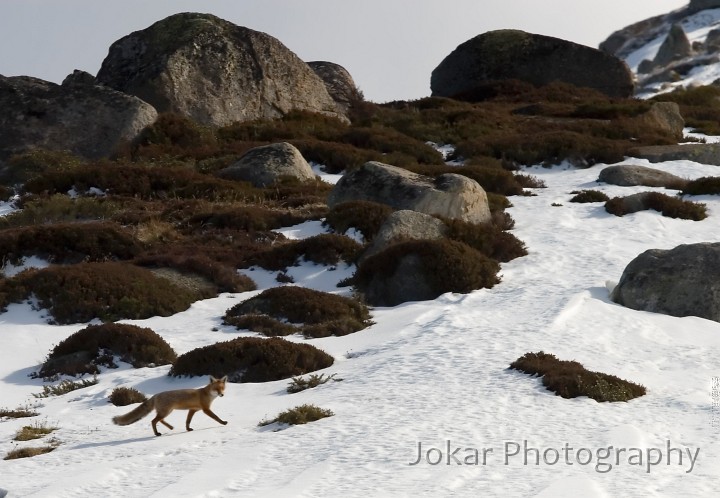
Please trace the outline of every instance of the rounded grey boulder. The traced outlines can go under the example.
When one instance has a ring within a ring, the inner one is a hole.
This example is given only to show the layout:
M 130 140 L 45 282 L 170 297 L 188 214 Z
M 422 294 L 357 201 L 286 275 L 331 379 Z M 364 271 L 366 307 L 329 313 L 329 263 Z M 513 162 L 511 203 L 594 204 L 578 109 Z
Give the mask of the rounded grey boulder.
M 720 322 L 720 243 L 700 243 L 681 245 L 670 250 L 652 249 L 644 252 L 631 261 L 625 269 L 619 282 L 613 291 L 611 297 L 615 302 L 632 309 L 665 314 L 678 317 L 695 316 Z
M 263 187 L 271 185 L 284 178 L 291 178 L 301 181 L 308 181 L 316 179 L 311 168 L 298 149 L 289 143 L 282 142 L 254 148 L 245 153 L 237 162 L 219 171 L 218 176 L 226 179 L 251 182 L 255 187 Z
M 388 205 L 396 209 L 405 209 L 475 223 L 483 223 L 489 221 L 491 217 L 486 193 L 476 181 L 458 174 L 443 174 L 434 179 L 417 174 L 401 168 L 377 162 L 371 161 L 343 176 L 335 186 L 328 197 L 328 204 L 330 208 L 342 202 L 364 200 Z
M 627 64 L 616 57 L 596 49 L 553 37 L 528 33 L 520 30 L 496 30 L 479 35 L 460 45 L 438 65 L 432 73 L 431 82 L 432 95 L 437 96 L 473 100 L 475 94 L 484 85 L 498 80 L 517 79 L 539 86 L 558 81 L 595 89 L 611 97 L 631 97 L 634 91 L 633 75 Z
M 176 112 L 206 125 L 221 126 L 240 121 L 280 117 L 293 109 L 308 110 L 346 119 L 327 91 L 324 83 L 310 67 L 279 41 L 270 35 L 239 26 L 209 14 L 183 13 L 173 15 L 155 23 L 146 29 L 129 34 L 112 44 L 97 76 L 100 83 L 148 101 L 160 112 Z
M 312 61 L 307 63 L 317 75 L 323 80 L 330 95 L 335 101 L 345 109 L 348 109 L 355 102 L 363 100 L 362 94 L 358 88 L 349 72 L 342 66 L 331 62 L 323 61 Z
M 598 181 L 614 185 L 623 186 L 637 186 L 660 187 L 680 189 L 687 183 L 684 179 L 670 173 L 648 167 L 637 165 L 621 165 L 608 166 L 600 171 Z
M 380 252 L 393 243 L 402 240 L 428 240 L 439 239 L 445 236 L 448 230 L 446 225 L 440 220 L 427 214 L 409 210 L 399 210 L 390 214 L 380 228 L 369 247 L 362 254 L 359 261 L 361 261 Z

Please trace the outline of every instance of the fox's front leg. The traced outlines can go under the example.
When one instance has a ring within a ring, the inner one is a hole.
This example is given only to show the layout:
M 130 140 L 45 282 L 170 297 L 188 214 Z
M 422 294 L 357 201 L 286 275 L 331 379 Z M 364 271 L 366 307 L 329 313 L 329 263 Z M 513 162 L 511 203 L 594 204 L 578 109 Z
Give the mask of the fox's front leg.
M 227 425 L 228 422 L 221 419 L 213 412 L 208 408 L 203 410 L 204 413 L 218 422 L 223 425 Z
M 191 421 L 194 415 L 198 410 L 190 409 L 187 416 L 186 423 L 186 429 L 187 431 L 191 431 L 193 430 L 190 426 Z

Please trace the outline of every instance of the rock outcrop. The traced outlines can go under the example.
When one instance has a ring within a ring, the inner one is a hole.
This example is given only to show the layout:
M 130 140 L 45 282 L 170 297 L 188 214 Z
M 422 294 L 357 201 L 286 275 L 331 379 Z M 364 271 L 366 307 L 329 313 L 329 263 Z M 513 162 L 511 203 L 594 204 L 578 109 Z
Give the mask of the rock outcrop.
M 0 77 L 0 158 L 35 149 L 66 150 L 81 156 L 94 159 L 110 155 L 121 142 L 134 139 L 143 128 L 153 123 L 157 117 L 157 112 L 152 106 L 137 98 L 97 84 L 91 75 L 77 70 L 60 85 L 27 76 L 9 77 Z
M 635 165 L 613 165 L 602 169 L 599 175 L 598 181 L 620 186 L 637 186 L 660 187 L 675 189 L 681 189 L 687 182 L 687 181 L 673 174 L 659 170 L 643 166 Z
M 678 104 L 671 102 L 657 102 L 652 105 L 650 110 L 631 119 L 638 126 L 648 129 L 652 129 L 665 132 L 674 137 L 677 141 L 681 141 L 684 136 L 685 121 L 680 112 Z
M 239 121 L 280 117 L 294 109 L 298 109 L 324 113 L 346 119 L 326 90 L 325 85 L 312 69 L 279 41 L 270 35 L 239 26 L 209 14 L 180 13 L 155 23 L 146 29 L 129 34 L 112 44 L 97 76 L 100 83 L 148 101 L 160 112 L 175 112 L 207 125 L 220 126 Z
M 339 104 L 345 110 L 349 109 L 353 103 L 363 100 L 362 94 L 359 90 L 349 72 L 342 66 L 331 62 L 321 61 L 312 61 L 307 63 L 311 68 L 324 82 L 328 92 L 335 102 Z
M 709 144 L 697 144 L 637 147 L 629 151 L 629 156 L 646 159 L 653 163 L 677 160 L 686 160 L 704 164 L 720 166 L 720 144 Z
M 653 60 L 653 66 L 664 66 L 687 57 L 693 54 L 693 50 L 690 42 L 684 30 L 680 24 L 676 23 L 672 25 L 668 34 L 658 50 L 657 54 Z
M 289 143 L 283 142 L 254 148 L 245 153 L 237 162 L 219 171 L 218 176 L 226 179 L 251 182 L 255 187 L 264 187 L 274 184 L 280 180 L 290 178 L 300 181 L 308 181 L 316 179 L 311 168 L 298 149 Z
M 476 223 L 481 223 L 491 220 L 486 193 L 476 181 L 461 175 L 453 174 L 443 174 L 435 179 L 423 176 L 398 167 L 372 161 L 343 176 L 333 189 L 328 197 L 328 206 L 331 207 L 342 202 L 357 200 L 365 200 L 388 205 L 398 210 L 405 209 Z
M 430 240 L 439 239 L 445 236 L 448 230 L 446 225 L 439 219 L 424 213 L 408 210 L 400 210 L 392 213 L 386 220 L 380 228 L 369 247 L 361 254 L 360 262 L 380 252 L 395 242 L 403 240 Z
M 688 13 L 693 13 L 709 9 L 720 8 L 720 0 L 690 0 L 689 4 L 687 8 Z
M 612 299 L 617 303 L 632 309 L 665 314 L 679 317 L 688 316 L 695 316 L 720 322 L 720 243 L 700 243 L 696 244 L 681 245 L 670 250 L 653 249 L 644 252 L 637 257 L 626 267 L 618 284 L 612 292 Z
M 636 91 L 639 96 L 648 97 L 675 87 L 685 86 L 692 81 L 697 84 L 708 84 L 713 82 L 720 60 L 718 53 L 718 36 L 712 32 L 717 19 L 716 14 L 705 11 L 720 8 L 720 0 L 691 1 L 686 7 L 641 21 L 616 31 L 600 44 L 600 49 L 628 61 L 637 72 Z M 638 60 L 638 54 L 649 54 L 653 59 Z M 657 48 L 658 40 L 662 41 L 661 47 Z
M 463 43 L 444 59 L 432 73 L 431 82 L 432 95 L 473 100 L 473 96 L 483 85 L 497 80 L 516 79 L 529 82 L 538 87 L 556 81 L 566 82 L 577 86 L 593 88 L 612 97 L 630 97 L 634 92 L 633 74 L 624 62 L 613 56 L 596 49 L 556 38 L 513 30 L 499 30 L 485 33 Z

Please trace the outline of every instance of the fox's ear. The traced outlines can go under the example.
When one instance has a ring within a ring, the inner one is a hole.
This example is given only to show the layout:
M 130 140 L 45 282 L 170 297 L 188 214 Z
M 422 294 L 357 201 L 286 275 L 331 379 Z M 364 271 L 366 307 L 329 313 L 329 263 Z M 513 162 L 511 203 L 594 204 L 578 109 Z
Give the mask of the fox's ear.
M 227 381 L 228 376 L 226 375 L 219 380 L 224 383 Z
M 216 382 L 218 379 L 217 380 L 214 376 L 211 375 L 209 376 L 211 384 L 212 382 Z

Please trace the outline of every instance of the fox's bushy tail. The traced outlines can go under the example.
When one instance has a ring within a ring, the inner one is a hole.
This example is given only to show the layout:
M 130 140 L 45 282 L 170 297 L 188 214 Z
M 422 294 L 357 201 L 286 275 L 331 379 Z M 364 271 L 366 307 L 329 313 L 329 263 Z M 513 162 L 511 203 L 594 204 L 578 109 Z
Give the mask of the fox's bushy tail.
M 112 421 L 114 424 L 122 426 L 133 424 L 149 414 L 154 408 L 154 398 L 150 398 L 131 411 L 124 415 L 113 417 Z

